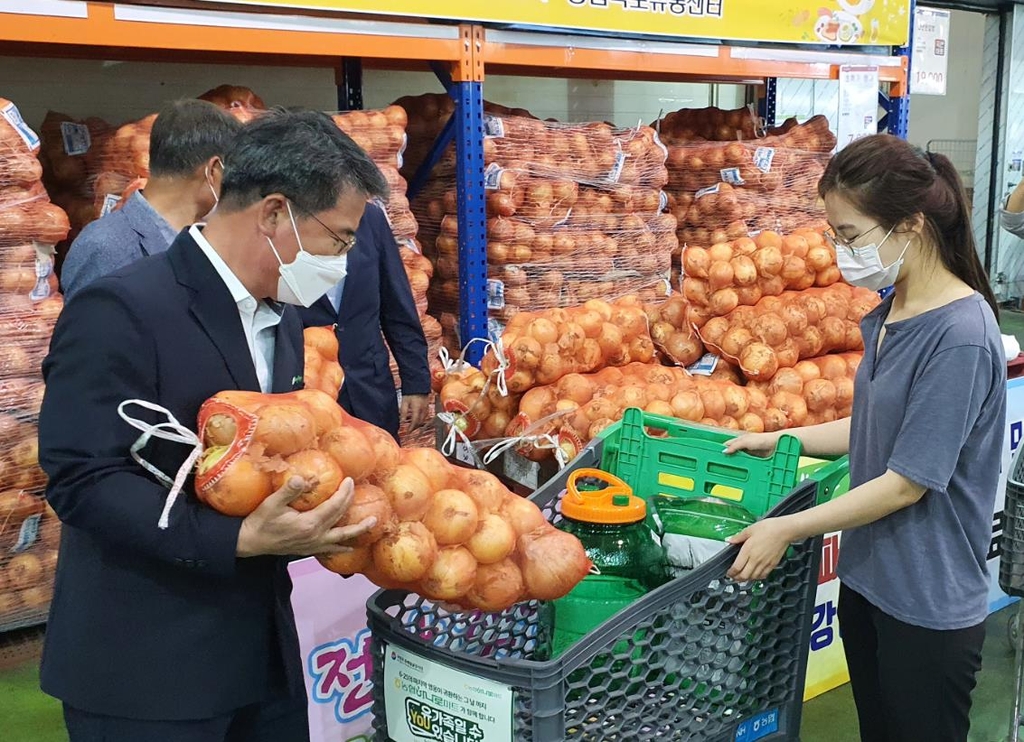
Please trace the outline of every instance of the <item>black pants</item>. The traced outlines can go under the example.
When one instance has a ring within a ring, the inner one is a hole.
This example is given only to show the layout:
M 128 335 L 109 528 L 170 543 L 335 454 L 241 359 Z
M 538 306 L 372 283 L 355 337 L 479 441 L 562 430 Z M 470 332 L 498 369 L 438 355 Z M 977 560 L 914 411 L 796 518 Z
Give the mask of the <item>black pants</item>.
M 838 613 L 860 728 L 861 742 L 967 742 L 972 693 L 976 683 L 976 674 L 980 670 L 985 629 L 984 623 L 967 629 L 944 631 L 927 629 L 903 623 L 884 613 L 859 594 L 844 585 L 841 589 Z
M 71 742 L 308 742 L 309 738 L 306 698 L 297 698 L 246 707 L 230 714 L 209 719 L 189 721 L 154 721 L 129 719 L 92 714 L 64 704 L 64 717 Z

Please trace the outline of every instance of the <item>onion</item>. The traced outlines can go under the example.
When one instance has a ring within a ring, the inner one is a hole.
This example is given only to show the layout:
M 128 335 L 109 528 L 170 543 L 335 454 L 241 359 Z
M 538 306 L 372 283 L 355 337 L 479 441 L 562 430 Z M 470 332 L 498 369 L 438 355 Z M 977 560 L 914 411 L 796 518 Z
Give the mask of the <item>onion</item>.
M 505 495 L 509 492 L 498 478 L 489 472 L 475 469 L 463 469 L 459 468 L 454 480 L 458 483 L 457 488 L 469 495 L 475 502 L 481 518 L 490 513 L 495 513 L 501 510 Z
M 328 454 L 317 449 L 299 451 L 285 459 L 286 470 L 273 474 L 273 484 L 275 489 L 282 489 L 292 476 L 298 476 L 309 482 L 315 482 L 313 489 L 298 496 L 290 505 L 295 509 L 301 511 L 312 510 L 337 492 L 344 478 L 344 474 L 336 461 Z
M 382 576 L 388 579 L 406 583 L 422 578 L 428 571 L 438 555 L 438 548 L 433 535 L 421 522 L 408 522 L 400 524 L 373 545 L 373 563 Z
M 313 447 L 316 442 L 316 421 L 312 414 L 304 405 L 293 404 L 271 403 L 260 409 L 253 440 L 263 445 L 267 456 L 288 456 Z
M 741 429 L 752 433 L 760 433 L 765 432 L 765 423 L 762 417 L 752 412 L 748 412 L 741 417 L 738 422 Z
M 248 516 L 275 490 L 270 473 L 262 470 L 249 458 L 243 456 L 236 459 L 212 484 L 206 484 L 202 475 L 206 469 L 211 468 L 227 453 L 227 448 L 213 448 L 207 450 L 201 460 L 197 474 L 197 495 L 202 501 L 222 514 L 238 517 Z
M 295 397 L 304 404 L 312 414 L 315 422 L 317 436 L 322 436 L 331 431 L 344 425 L 344 415 L 335 398 L 318 389 L 303 389 L 295 392 Z
M 758 273 L 757 268 L 753 260 L 749 256 L 740 255 L 732 258 L 731 265 L 733 270 L 735 283 L 740 287 L 745 287 L 754 285 L 758 279 Z
M 517 556 L 527 594 L 533 599 L 553 600 L 563 597 L 588 574 L 592 564 L 579 540 L 575 537 L 546 524 L 519 537 L 517 548 Z
M 821 378 L 821 371 L 817 364 L 812 361 L 804 360 L 797 363 L 793 368 L 800 376 L 805 383 L 812 380 Z
M 417 521 L 421 519 L 430 507 L 432 490 L 429 480 L 418 468 L 407 464 L 399 464 L 393 472 L 380 482 L 380 486 L 387 495 L 394 511 L 400 521 Z
M 380 539 L 387 531 L 394 527 L 396 521 L 394 512 L 386 493 L 378 487 L 370 484 L 360 484 L 355 487 L 351 503 L 343 518 L 337 526 L 352 526 L 360 523 L 370 517 L 375 517 L 377 522 L 368 532 L 358 537 L 351 542 L 353 546 L 368 546 Z
M 466 545 L 469 550 L 477 561 L 482 564 L 492 564 L 501 561 L 510 555 L 515 548 L 517 535 L 514 529 L 506 520 L 496 513 L 492 513 L 481 518 L 477 530 L 468 541 Z
M 376 460 L 374 474 L 375 478 L 384 478 L 391 474 L 400 463 L 401 451 L 394 439 L 390 434 L 374 426 L 368 425 L 361 431 L 373 449 Z
M 764 429 L 767 433 L 785 429 L 788 425 L 788 419 L 785 412 L 775 407 L 770 407 L 765 411 L 763 419 L 764 423 Z
M 801 396 L 788 392 L 777 392 L 771 399 L 772 406 L 782 410 L 786 417 L 788 422 L 787 427 L 800 427 L 805 423 L 808 413 L 807 405 Z
M 510 492 L 505 495 L 503 505 L 500 513 L 516 532 L 517 536 L 521 536 L 547 524 L 545 516 L 533 502 L 532 502 Z
M 211 446 L 228 446 L 233 442 L 237 433 L 237 427 L 235 419 L 230 415 L 219 413 L 211 416 L 206 422 L 204 429 L 204 445 L 208 447 Z
M 773 248 L 763 248 L 756 251 L 751 257 L 756 267 L 758 274 L 763 277 L 769 277 L 778 275 L 781 271 L 783 266 L 783 259 L 781 253 L 777 250 Z
M 721 348 L 724 353 L 734 358 L 738 358 L 743 349 L 754 340 L 752 333 L 743 327 L 733 327 L 722 337 L 721 344 Z
M 364 571 L 371 561 L 372 555 L 370 546 L 359 546 L 350 551 L 326 555 L 320 555 L 316 557 L 320 564 L 328 570 L 343 575 L 351 575 Z
M 735 289 L 729 288 L 725 288 L 715 292 L 711 297 L 709 304 L 710 309 L 715 315 L 720 316 L 728 314 L 734 310 L 739 306 L 740 302 L 739 294 Z
M 516 603 L 524 591 L 523 574 L 512 560 L 506 559 L 493 564 L 480 564 L 477 568 L 474 586 L 465 596 L 466 602 L 472 607 L 483 611 L 494 612 L 504 610 Z
M 733 285 L 734 281 L 734 272 L 732 263 L 720 260 L 712 263 L 708 271 L 709 288 L 713 292 Z
M 402 463 L 417 467 L 426 477 L 432 490 L 437 491 L 446 488 L 454 473 L 454 468 L 439 451 L 429 448 L 411 448 L 402 450 Z
M 683 261 L 683 269 L 684 275 L 688 277 L 707 278 L 711 262 L 708 253 L 704 248 L 693 246 L 687 246 L 683 251 L 682 257 Z
M 704 417 L 716 420 L 722 418 L 725 414 L 726 403 L 722 393 L 719 389 L 706 386 L 698 390 L 704 409 Z
M 753 342 L 743 348 L 739 356 L 740 365 L 748 379 L 770 379 L 778 370 L 778 358 L 773 348 L 766 344 L 759 342 Z
M 695 422 L 699 422 L 704 416 L 704 405 L 700 394 L 694 391 L 685 391 L 677 394 L 673 397 L 670 403 L 673 411 L 673 415 L 681 419 Z
M 421 591 L 424 596 L 433 600 L 448 601 L 456 600 L 471 590 L 475 584 L 477 568 L 477 562 L 465 547 L 457 546 L 440 549 L 433 563 L 421 579 Z
M 822 413 L 826 410 L 835 408 L 837 401 L 837 388 L 831 381 L 824 379 L 814 379 L 806 383 L 804 389 L 804 396 L 809 412 Z
M 374 449 L 366 438 L 359 430 L 352 426 L 342 426 L 331 431 L 321 438 L 320 443 L 321 450 L 325 451 L 337 462 L 345 476 L 351 477 L 357 483 L 364 481 L 374 470 L 376 465 Z
M 464 492 L 453 489 L 443 489 L 434 493 L 427 510 L 422 519 L 423 523 L 434 535 L 440 547 L 461 544 L 469 540 L 477 530 L 479 523 L 479 511 L 473 498 Z

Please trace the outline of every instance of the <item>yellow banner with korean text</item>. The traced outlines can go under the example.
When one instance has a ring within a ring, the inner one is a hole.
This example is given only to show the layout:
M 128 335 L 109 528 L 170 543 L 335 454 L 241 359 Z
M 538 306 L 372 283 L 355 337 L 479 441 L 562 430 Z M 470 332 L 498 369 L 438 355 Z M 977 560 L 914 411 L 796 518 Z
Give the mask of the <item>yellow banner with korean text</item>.
M 911 0 L 503 0 L 434 0 L 428 3 L 423 0 L 231 0 L 241 4 L 437 19 L 450 21 L 492 24 L 539 26 L 630 35 L 651 35 L 722 41 L 758 41 L 805 44 L 902 46 L 907 42 L 911 20 L 910 11 Z

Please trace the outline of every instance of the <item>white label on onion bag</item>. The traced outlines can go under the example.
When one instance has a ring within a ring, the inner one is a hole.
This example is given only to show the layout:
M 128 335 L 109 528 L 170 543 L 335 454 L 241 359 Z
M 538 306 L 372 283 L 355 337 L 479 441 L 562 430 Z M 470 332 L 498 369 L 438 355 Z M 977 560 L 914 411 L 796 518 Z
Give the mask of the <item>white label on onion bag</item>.
M 668 194 L 664 191 L 659 191 L 659 213 L 667 210 L 669 203 L 669 199 Z
M 493 343 L 497 343 L 500 338 L 501 338 L 505 328 L 505 324 L 494 318 L 488 318 L 488 332 L 489 338 Z
M 744 185 L 745 182 L 738 167 L 729 168 L 721 169 L 720 173 L 722 181 L 731 185 Z
M 30 299 L 33 301 L 40 301 L 50 296 L 52 292 L 48 278 L 44 277 L 39 277 L 29 295 Z
M 390 229 L 394 231 L 392 220 L 388 212 L 388 204 L 379 197 L 372 198 L 372 203 L 376 205 L 383 213 Z
M 775 154 L 775 149 L 770 147 L 760 147 L 755 151 L 754 158 L 754 163 L 757 168 L 766 174 L 771 171 L 773 161 Z
M 692 375 L 710 376 L 714 371 L 720 360 L 718 356 L 712 353 L 706 353 L 700 360 L 685 369 Z
M 35 260 L 35 272 L 37 278 L 48 278 L 53 272 L 53 259 L 51 256 L 43 254 L 37 252 Z
M 83 124 L 66 121 L 61 123 L 61 131 L 65 153 L 70 156 L 75 156 L 84 154 L 88 152 L 91 146 L 91 136 L 88 127 Z
M 485 114 L 483 118 L 484 138 L 503 138 L 505 135 L 504 121 L 495 115 Z
M 505 308 L 505 288 L 504 284 L 501 280 L 493 279 L 488 279 L 487 284 L 487 293 L 488 309 L 493 310 L 500 310 Z
M 400 171 L 404 166 L 404 154 L 408 145 L 408 134 L 403 132 L 402 143 L 396 156 L 397 167 Z
M 708 195 L 718 194 L 720 190 L 719 184 L 716 183 L 715 185 L 705 188 L 698 190 L 695 195 L 695 198 L 698 199 Z
M 616 156 L 616 161 L 608 176 L 608 181 L 611 183 L 618 183 L 621 177 L 625 162 L 627 158 L 626 152 L 619 151 Z
M 101 217 L 105 216 L 115 209 L 121 200 L 121 197 L 114 194 L 106 194 L 99 215 Z
M 9 102 L 6 106 L 0 109 L 0 116 L 3 116 L 19 135 L 31 151 L 39 147 L 40 140 L 38 136 L 24 121 L 19 111 L 13 102 Z
M 523 486 L 534 490 L 538 488 L 540 483 L 540 464 L 530 460 L 513 450 L 507 450 L 503 456 L 503 472 L 507 478 Z
M 470 445 L 462 441 L 456 443 L 454 454 L 456 460 L 474 467 L 476 465 L 475 456 Z
M 28 517 L 23 521 L 16 544 L 12 547 L 11 551 L 16 553 L 24 551 L 31 547 L 37 540 L 39 532 L 39 526 L 42 518 L 42 514 L 37 514 Z
M 491 163 L 487 167 L 484 174 L 484 185 L 486 190 L 498 190 L 500 187 L 500 182 L 504 169 L 495 163 Z

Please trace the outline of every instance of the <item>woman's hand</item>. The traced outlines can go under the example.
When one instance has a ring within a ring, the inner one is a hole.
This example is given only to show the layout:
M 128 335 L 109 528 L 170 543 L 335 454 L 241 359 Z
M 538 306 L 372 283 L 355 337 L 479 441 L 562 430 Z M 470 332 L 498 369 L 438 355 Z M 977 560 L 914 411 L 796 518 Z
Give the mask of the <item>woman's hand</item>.
M 728 441 L 725 446 L 725 453 L 731 455 L 741 451 L 745 451 L 751 454 L 766 457 L 774 453 L 780 436 L 776 433 L 751 433 L 738 436 Z
M 727 541 L 733 545 L 742 545 L 740 552 L 728 573 L 729 577 L 739 582 L 745 582 L 765 579 L 778 565 L 790 544 L 794 541 L 796 536 L 787 517 L 764 519 L 748 527 Z

